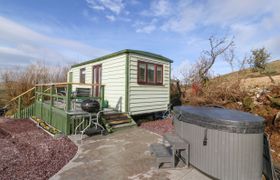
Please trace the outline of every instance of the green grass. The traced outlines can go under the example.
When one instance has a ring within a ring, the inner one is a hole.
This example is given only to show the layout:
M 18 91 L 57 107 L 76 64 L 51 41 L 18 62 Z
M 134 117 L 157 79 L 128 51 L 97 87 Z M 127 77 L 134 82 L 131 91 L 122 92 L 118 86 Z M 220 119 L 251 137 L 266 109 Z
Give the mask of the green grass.
M 238 72 L 240 77 L 241 76 L 243 78 L 251 78 L 262 77 L 266 76 L 265 74 L 261 74 L 258 72 L 253 72 L 251 68 L 246 69 L 241 71 L 238 71 L 223 75 L 223 77 L 228 78 L 232 77 L 236 75 L 237 75 Z M 273 61 L 267 64 L 267 70 L 270 72 L 271 76 L 280 75 L 280 60 L 277 60 Z

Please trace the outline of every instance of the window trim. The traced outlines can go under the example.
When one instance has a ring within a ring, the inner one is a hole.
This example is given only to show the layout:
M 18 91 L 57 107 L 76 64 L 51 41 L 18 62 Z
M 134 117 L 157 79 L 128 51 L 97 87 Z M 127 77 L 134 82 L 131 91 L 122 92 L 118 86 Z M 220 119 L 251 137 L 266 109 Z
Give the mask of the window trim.
M 143 85 L 163 85 L 163 65 L 161 64 L 152 63 L 138 60 L 137 65 L 137 80 L 138 84 Z M 153 65 L 154 67 L 154 75 L 155 79 L 154 83 L 148 82 L 148 64 Z M 145 81 L 140 80 L 140 64 L 144 64 L 146 65 L 145 68 L 146 75 L 145 77 Z M 158 67 L 161 67 L 162 71 L 161 70 L 161 75 L 162 77 L 161 82 L 158 82 L 157 75 L 157 71 Z
M 156 75 L 156 82 L 154 83 L 159 84 L 163 84 L 163 65 L 156 65 L 156 73 L 155 71 Z M 161 80 L 162 81 L 158 82 L 158 75 L 157 77 L 158 74 L 157 73 L 158 67 L 161 67 Z
M 137 70 L 137 78 L 138 84 L 145 84 L 147 80 L 147 63 L 146 62 L 138 61 Z M 145 74 L 144 78 L 145 80 L 144 81 L 140 79 L 140 65 L 143 64 L 145 65 Z
M 80 77 L 79 82 L 81 83 L 85 83 L 86 81 L 86 68 L 81 68 L 80 71 Z M 84 82 L 81 82 L 82 78 L 82 73 L 83 69 L 85 71 L 84 76 Z

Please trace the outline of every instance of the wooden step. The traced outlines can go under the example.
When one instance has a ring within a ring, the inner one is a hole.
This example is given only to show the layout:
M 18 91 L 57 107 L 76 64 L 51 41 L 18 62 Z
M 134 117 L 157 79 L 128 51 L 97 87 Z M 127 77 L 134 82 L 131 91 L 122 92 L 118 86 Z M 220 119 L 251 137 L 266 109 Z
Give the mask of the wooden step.
M 129 123 L 132 121 L 129 119 L 125 119 L 123 120 L 112 120 L 108 122 L 110 125 L 116 125 L 125 123 Z
M 126 114 L 119 113 L 117 114 L 105 114 L 104 117 L 106 120 L 110 120 L 121 119 L 128 118 L 128 115 Z
M 104 113 L 103 118 L 104 122 L 109 126 L 105 128 L 109 131 L 109 132 L 117 130 L 121 130 L 121 129 L 129 127 L 133 127 L 137 125 L 133 119 L 126 113 L 114 112 L 106 112 L 108 113 Z
M 126 120 L 130 118 L 127 116 L 121 116 L 121 117 L 107 118 L 105 116 L 105 118 L 108 122 L 122 120 Z
M 104 117 L 106 121 L 107 123 L 108 121 L 108 124 L 113 126 L 116 125 L 127 123 L 130 123 L 131 121 L 131 120 L 128 116 L 127 114 L 123 113 L 114 113 L 110 114 L 105 114 Z

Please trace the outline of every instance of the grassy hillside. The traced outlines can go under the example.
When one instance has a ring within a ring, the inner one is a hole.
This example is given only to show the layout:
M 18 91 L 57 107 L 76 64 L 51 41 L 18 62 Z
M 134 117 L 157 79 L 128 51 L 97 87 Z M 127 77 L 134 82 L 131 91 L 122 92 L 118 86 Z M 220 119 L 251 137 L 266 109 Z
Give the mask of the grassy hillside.
M 233 72 L 222 76 L 224 77 L 228 77 L 237 75 L 237 73 L 239 73 L 239 77 L 240 76 L 243 78 L 253 78 L 260 77 L 264 77 L 267 75 L 261 74 L 258 72 L 252 72 L 252 69 L 250 68 L 243 70 L 239 72 Z M 277 60 L 273 61 L 267 64 L 267 68 L 271 74 L 273 76 L 280 75 L 280 60 Z

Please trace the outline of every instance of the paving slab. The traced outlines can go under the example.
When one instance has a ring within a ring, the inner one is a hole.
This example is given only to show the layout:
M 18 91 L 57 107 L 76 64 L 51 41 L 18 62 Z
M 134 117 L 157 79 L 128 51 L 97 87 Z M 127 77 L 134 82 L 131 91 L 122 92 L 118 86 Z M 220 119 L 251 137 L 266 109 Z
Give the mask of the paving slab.
M 55 180 L 72 180 L 76 179 L 83 180 L 92 179 L 103 180 L 112 180 L 110 179 L 119 180 L 130 179 L 134 180 L 147 179 L 158 179 L 163 180 L 167 179 L 178 180 L 184 179 L 193 180 L 209 180 L 209 178 L 195 169 L 191 167 L 170 168 L 166 165 L 160 169 L 155 168 L 155 159 L 150 155 L 149 148 L 149 144 L 162 142 L 162 137 L 156 134 L 141 128 L 135 127 L 121 130 L 105 136 L 98 135 L 96 136 L 85 138 L 80 142 L 80 136 L 74 136 L 70 137 L 78 146 L 78 151 L 75 157 L 55 175 L 50 179 Z

